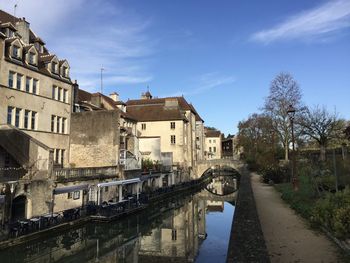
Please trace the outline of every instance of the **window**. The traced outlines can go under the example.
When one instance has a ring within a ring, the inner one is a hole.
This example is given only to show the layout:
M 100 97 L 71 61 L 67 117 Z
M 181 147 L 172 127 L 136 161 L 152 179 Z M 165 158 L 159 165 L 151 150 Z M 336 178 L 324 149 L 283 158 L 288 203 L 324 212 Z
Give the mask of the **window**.
M 171 144 L 175 144 L 176 143 L 176 139 L 175 135 L 171 135 Z
M 216 140 L 214 138 L 213 143 L 216 143 Z
M 65 128 L 66 118 L 62 118 L 62 120 L 61 133 L 64 134 L 65 132 Z
M 19 56 L 19 47 L 15 45 L 13 45 L 12 48 L 12 57 L 18 58 Z
M 59 149 L 55 149 L 55 162 L 57 165 L 59 158 Z
M 213 152 L 216 153 L 216 147 L 213 147 Z
M 59 127 L 60 129 L 60 123 L 61 117 L 58 117 L 57 115 L 56 120 L 57 120 L 56 125 L 56 132 L 59 133 L 60 131 Z
M 29 52 L 29 63 L 31 64 L 35 64 L 35 53 L 31 52 Z
M 14 36 L 14 32 L 10 29 L 8 29 L 7 33 L 8 31 L 8 37 L 13 37 Z
M 30 92 L 30 88 L 31 78 L 27 77 L 26 78 L 26 86 L 25 90 L 26 92 Z
M 7 124 L 12 124 L 12 118 L 13 110 L 14 108 L 10 106 L 8 106 L 7 120 Z
M 15 113 L 15 126 L 18 127 L 19 127 L 20 123 L 20 116 L 21 110 L 20 108 L 16 108 Z
M 65 151 L 63 148 L 61 151 L 61 162 L 60 162 L 63 166 L 64 162 L 64 159 Z
M 67 104 L 67 90 L 65 89 L 63 89 L 63 102 L 66 102 Z
M 19 90 L 21 90 L 22 79 L 23 75 L 17 73 L 17 83 L 16 88 Z
M 175 240 L 173 241 L 177 240 L 177 230 L 176 229 L 172 229 L 172 240 Z
M 38 80 L 37 79 L 33 79 L 33 83 L 32 92 L 34 94 L 38 94 L 38 88 L 37 90 L 38 86 Z
M 51 132 L 54 132 L 55 121 L 55 117 L 53 114 L 51 117 Z
M 64 71 L 62 73 L 63 77 L 68 77 L 68 68 L 64 66 L 63 67 L 62 71 Z
M 175 129 L 175 122 L 170 122 L 170 125 L 171 129 Z
M 209 152 L 212 152 L 212 148 L 210 146 L 209 148 Z
M 36 118 L 37 112 L 33 111 L 32 110 L 31 119 L 31 129 L 35 130 L 36 128 Z
M 57 63 L 56 62 L 52 62 L 51 65 L 51 71 L 52 73 L 56 73 L 57 69 Z
M 61 96 L 62 88 L 58 88 L 57 99 L 58 100 L 60 101 L 61 100 Z
M 81 199 L 80 198 L 80 191 L 77 191 L 73 192 L 73 200 Z
M 107 192 L 108 192 L 109 189 L 107 185 L 105 188 L 104 186 L 104 191 Z
M 142 122 L 141 127 L 142 130 L 146 130 L 146 125 L 147 124 L 143 123 Z
M 8 85 L 10 88 L 14 88 L 14 77 L 15 73 L 11 71 L 9 73 Z
M 29 128 L 29 116 L 30 112 L 29 110 L 25 110 L 24 119 L 24 128 L 27 129 Z
M 67 196 L 67 199 L 72 199 L 73 193 L 71 192 L 69 192 Z
M 52 86 L 52 99 L 56 99 L 56 91 L 57 87 L 56 86 Z

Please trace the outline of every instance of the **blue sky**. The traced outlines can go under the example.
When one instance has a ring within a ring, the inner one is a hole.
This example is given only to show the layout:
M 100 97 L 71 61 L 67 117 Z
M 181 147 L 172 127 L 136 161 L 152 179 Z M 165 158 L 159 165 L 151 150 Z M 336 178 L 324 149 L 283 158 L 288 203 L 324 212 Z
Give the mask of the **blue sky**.
M 281 71 L 290 72 L 298 82 L 302 90 L 304 102 L 308 105 L 326 105 L 330 111 L 336 109 L 341 117 L 350 119 L 350 0 L 315 1 L 309 0 L 232 1 L 186 0 L 169 1 L 161 0 L 126 0 L 122 1 L 102 0 L 71 0 L 67 1 L 47 0 L 0 0 L 1 8 L 13 14 L 13 6 L 17 3 L 16 16 L 25 17 L 31 24 L 31 28 L 44 39 L 50 51 L 57 54 L 61 58 L 66 58 L 70 61 L 72 78 L 77 79 L 81 88 L 91 91 L 100 91 L 100 67 L 104 66 L 104 93 L 118 92 L 123 100 L 130 98 L 138 98 L 148 87 L 154 96 L 163 96 L 184 95 L 188 101 L 193 103 L 208 126 L 214 126 L 226 133 L 235 133 L 239 121 L 258 111 L 268 93 L 271 80 Z

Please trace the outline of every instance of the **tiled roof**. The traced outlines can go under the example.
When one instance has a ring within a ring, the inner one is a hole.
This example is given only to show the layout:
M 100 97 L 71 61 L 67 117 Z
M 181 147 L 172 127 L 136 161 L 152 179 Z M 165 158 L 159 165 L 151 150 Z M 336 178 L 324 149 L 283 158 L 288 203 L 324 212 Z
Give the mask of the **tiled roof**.
M 204 121 L 200 116 L 192 104 L 191 103 L 189 104 L 191 108 L 195 115 L 195 119 L 196 121 L 200 121 L 204 122 Z
M 128 113 L 137 120 L 140 121 L 158 121 L 179 120 L 183 120 L 187 121 L 183 113 L 180 109 L 166 109 L 163 104 L 153 104 L 151 105 L 146 105 L 127 107 L 127 113 Z
M 5 23 L 9 22 L 13 24 L 14 26 L 16 22 L 19 21 L 19 18 L 13 16 L 2 10 L 0 10 L 0 21 L 3 23 Z
M 83 102 L 83 101 L 87 102 L 91 101 L 92 94 L 84 90 L 80 89 L 78 91 L 78 102 Z
M 219 137 L 221 136 L 221 132 L 217 130 L 206 130 L 205 132 L 205 136 L 208 137 Z
M 117 107 L 118 103 L 119 102 L 116 102 L 111 98 L 105 95 L 98 92 L 96 93 L 90 93 L 84 90 L 80 89 L 78 91 L 78 102 L 80 103 L 84 102 L 85 104 L 86 102 L 90 105 L 94 105 L 95 109 L 92 110 L 101 110 L 106 109 L 108 110 L 111 109 L 120 111 L 121 117 L 131 120 L 136 121 L 136 119 L 131 115 L 127 112 L 124 112 Z M 101 104 L 102 102 L 102 106 L 100 108 L 97 104 L 95 106 L 91 101 L 93 97 L 101 97 L 102 99 Z M 109 107 L 107 109 L 104 104 L 105 103 L 107 103 Z
M 168 97 L 164 98 L 160 98 L 146 99 L 132 100 L 128 100 L 126 103 L 127 106 L 144 105 L 149 105 L 160 104 L 164 105 L 165 101 L 168 99 L 176 99 L 181 109 L 186 111 L 188 110 L 192 110 L 191 106 L 190 105 L 186 100 L 184 97 Z
M 44 55 L 39 57 L 40 61 L 45 62 L 43 63 L 48 62 L 49 62 L 56 56 L 54 55 Z

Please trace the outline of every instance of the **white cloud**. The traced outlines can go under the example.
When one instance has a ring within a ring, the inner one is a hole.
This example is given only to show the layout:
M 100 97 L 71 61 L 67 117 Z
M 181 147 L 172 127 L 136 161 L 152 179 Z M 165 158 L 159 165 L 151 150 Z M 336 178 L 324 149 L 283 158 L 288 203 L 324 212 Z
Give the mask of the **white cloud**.
M 299 39 L 311 40 L 315 38 L 320 39 L 328 39 L 331 33 L 334 33 L 346 28 L 350 27 L 350 0 L 334 0 L 336 1 L 331 1 L 313 9 L 298 14 L 287 19 L 282 23 L 273 27 L 273 28 L 257 32 L 251 36 L 251 40 L 267 44 L 278 40 Z
M 120 84 L 135 84 L 149 82 L 153 75 L 149 73 L 150 55 L 154 53 L 157 42 L 146 34 L 152 23 L 151 19 L 140 16 L 120 5 L 116 1 L 110 2 L 102 0 L 71 0 L 67 1 L 47 0 L 0 0 L 5 2 L 1 8 L 13 15 L 13 5 L 18 3 L 16 16 L 25 17 L 31 24 L 31 29 L 45 41 L 50 52 L 57 54 L 59 58 L 65 58 L 70 62 L 72 78 L 78 80 L 80 87 L 92 91 L 97 91 L 100 87 L 100 69 L 102 65 L 106 69 L 104 73 L 105 92 L 108 92 L 108 87 L 118 88 Z
M 178 91 L 170 95 L 172 96 L 191 95 L 195 95 L 203 93 L 207 91 L 209 91 L 215 88 L 219 88 L 226 85 L 236 82 L 236 78 L 233 76 L 226 75 L 222 75 L 217 72 L 213 72 L 209 73 L 206 73 L 197 77 L 194 81 L 194 84 L 191 84 L 192 88 L 188 89 L 188 91 Z

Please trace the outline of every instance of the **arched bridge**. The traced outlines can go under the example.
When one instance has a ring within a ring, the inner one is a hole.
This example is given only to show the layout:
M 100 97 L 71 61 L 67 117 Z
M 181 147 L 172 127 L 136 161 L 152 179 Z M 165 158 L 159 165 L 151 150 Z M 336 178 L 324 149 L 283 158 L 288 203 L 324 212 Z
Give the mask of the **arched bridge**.
M 236 170 L 239 174 L 243 168 L 243 163 L 240 161 L 236 159 L 214 159 L 212 160 L 205 160 L 197 162 L 196 170 L 196 174 L 197 178 L 200 178 L 206 171 L 213 170 L 225 170 L 225 168 L 230 168 Z

